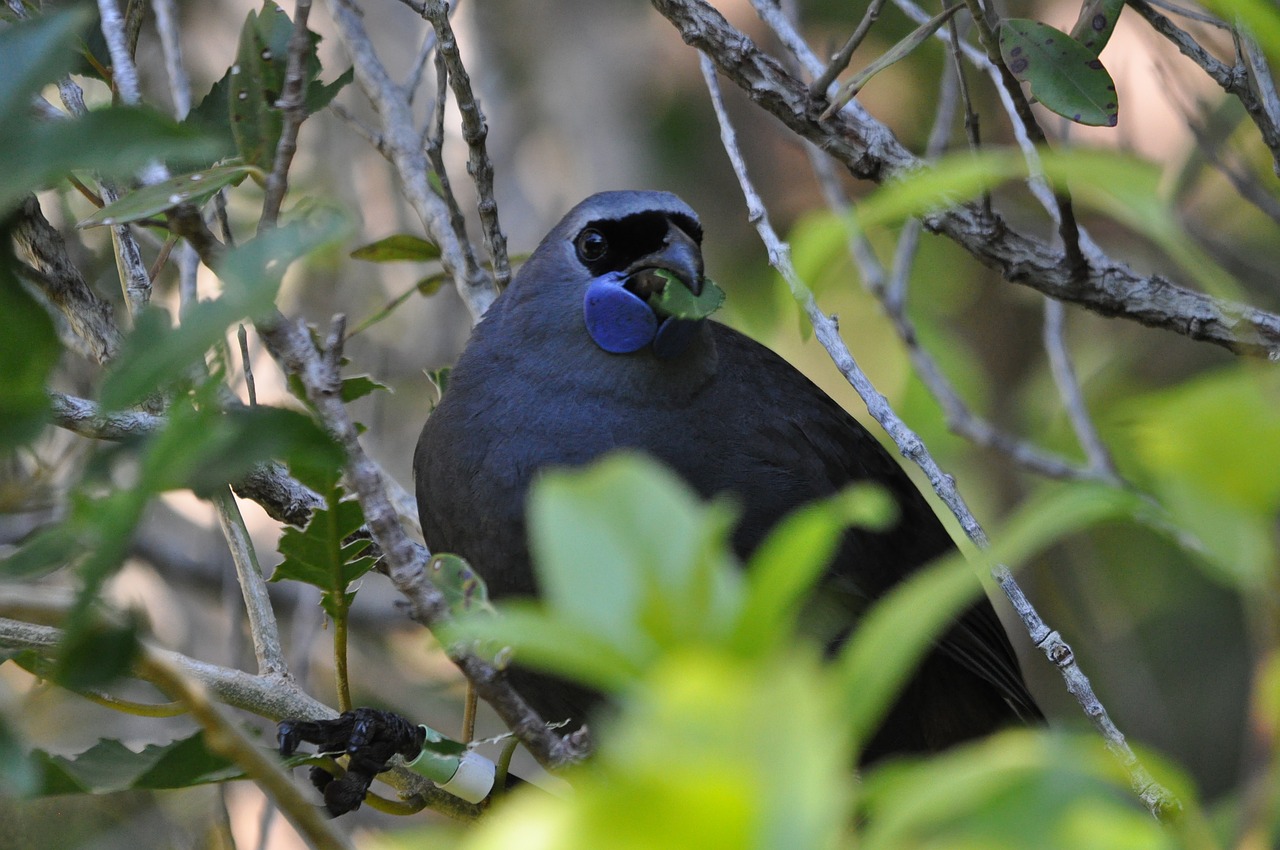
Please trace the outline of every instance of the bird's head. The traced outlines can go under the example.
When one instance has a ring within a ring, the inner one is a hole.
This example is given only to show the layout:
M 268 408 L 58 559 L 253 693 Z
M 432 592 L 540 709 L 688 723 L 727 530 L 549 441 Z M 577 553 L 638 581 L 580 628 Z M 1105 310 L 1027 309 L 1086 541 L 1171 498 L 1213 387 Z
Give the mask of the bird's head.
M 566 308 L 581 311 L 582 322 L 595 345 L 609 353 L 626 354 L 649 348 L 659 358 L 675 357 L 686 348 L 700 323 L 723 302 L 723 292 L 705 276 L 701 248 L 702 229 L 696 213 L 675 195 L 663 192 L 618 191 L 595 194 L 574 207 L 539 245 L 520 277 L 537 277 L 540 288 L 550 283 L 566 296 Z M 513 288 L 527 285 L 518 278 Z

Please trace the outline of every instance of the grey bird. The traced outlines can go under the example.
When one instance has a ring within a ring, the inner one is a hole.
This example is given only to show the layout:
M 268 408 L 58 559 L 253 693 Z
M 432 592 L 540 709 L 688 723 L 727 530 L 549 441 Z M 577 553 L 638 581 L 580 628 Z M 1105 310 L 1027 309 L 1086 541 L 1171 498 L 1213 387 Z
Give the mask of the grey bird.
M 481 321 L 452 372 L 442 400 L 425 423 L 414 458 L 416 490 L 424 536 L 432 551 L 457 553 L 471 562 L 495 599 L 538 592 L 526 539 L 525 504 L 530 484 L 543 468 L 580 466 L 620 448 L 640 450 L 667 465 L 704 496 L 731 493 L 742 509 L 731 543 L 740 556 L 747 556 L 781 517 L 811 500 L 831 495 L 852 482 L 872 481 L 884 488 L 898 505 L 898 521 L 887 531 L 849 530 L 818 590 L 819 606 L 840 621 L 830 640 L 837 644 L 866 605 L 923 564 L 954 549 L 948 533 L 899 465 L 857 421 L 797 370 L 766 347 L 698 313 L 668 312 L 666 295 L 706 299 L 701 223 L 691 207 L 669 192 L 620 191 L 595 194 L 573 208 L 547 235 Z M 954 623 L 921 665 L 863 755 L 867 762 L 892 753 L 936 751 L 1013 723 L 1043 721 L 996 614 L 984 596 Z M 559 679 L 514 667 L 508 673 L 512 684 L 546 720 L 585 721 L 598 696 Z

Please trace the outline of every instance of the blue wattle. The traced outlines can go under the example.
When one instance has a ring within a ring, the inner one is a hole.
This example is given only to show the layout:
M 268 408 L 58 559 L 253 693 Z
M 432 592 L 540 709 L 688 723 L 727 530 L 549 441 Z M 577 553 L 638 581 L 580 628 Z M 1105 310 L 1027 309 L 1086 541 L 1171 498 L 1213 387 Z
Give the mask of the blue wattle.
M 653 342 L 658 328 L 657 318 L 650 306 L 623 286 L 626 277 L 617 272 L 605 274 L 594 280 L 587 289 L 584 301 L 584 318 L 588 332 L 595 343 L 602 349 L 611 353 L 633 353 Z

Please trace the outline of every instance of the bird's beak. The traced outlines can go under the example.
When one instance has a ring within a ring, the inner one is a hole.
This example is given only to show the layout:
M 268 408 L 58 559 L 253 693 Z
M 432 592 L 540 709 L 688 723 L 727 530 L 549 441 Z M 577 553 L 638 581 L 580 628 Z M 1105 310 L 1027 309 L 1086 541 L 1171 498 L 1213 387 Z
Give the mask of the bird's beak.
M 627 288 L 646 302 L 651 295 L 660 293 L 668 279 L 653 272 L 660 270 L 668 272 L 686 286 L 695 297 L 701 295 L 704 281 L 704 268 L 700 247 L 696 241 L 676 224 L 671 222 L 660 249 L 637 260 L 624 271 L 628 279 Z

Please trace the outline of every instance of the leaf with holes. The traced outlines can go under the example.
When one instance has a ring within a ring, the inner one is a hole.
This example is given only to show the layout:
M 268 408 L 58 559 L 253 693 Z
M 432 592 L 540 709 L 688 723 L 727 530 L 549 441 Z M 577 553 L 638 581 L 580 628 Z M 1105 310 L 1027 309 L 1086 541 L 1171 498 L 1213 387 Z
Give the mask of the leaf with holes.
M 1075 122 L 1091 126 L 1115 126 L 1118 121 L 1118 105 L 1114 82 L 1094 52 L 1064 33 L 1041 23 L 1025 19 L 1007 19 L 1000 26 L 999 43 L 1004 62 L 1017 79 L 1030 84 L 1033 95 L 1048 109 Z
M 102 208 L 79 223 L 80 228 L 105 225 L 117 225 L 149 218 L 183 203 L 202 203 L 226 186 L 237 185 L 249 174 L 256 174 L 259 179 L 265 179 L 265 174 L 253 165 L 225 165 L 175 177 L 128 193 L 117 201 Z

